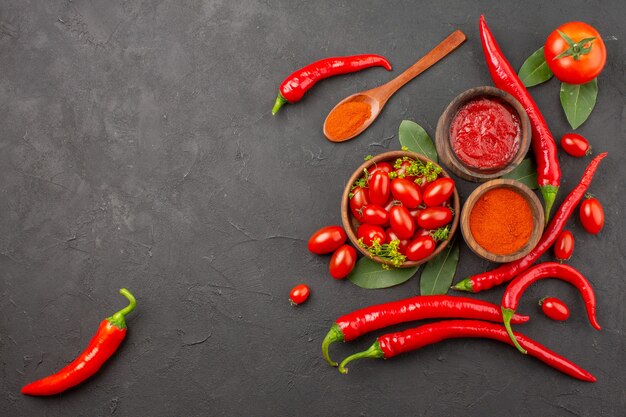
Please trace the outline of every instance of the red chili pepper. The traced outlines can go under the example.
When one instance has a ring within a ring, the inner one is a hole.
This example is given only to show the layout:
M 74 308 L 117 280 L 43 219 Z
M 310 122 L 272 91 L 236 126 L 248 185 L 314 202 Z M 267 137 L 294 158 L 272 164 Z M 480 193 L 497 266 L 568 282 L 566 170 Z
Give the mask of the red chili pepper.
M 128 290 L 123 288 L 119 292 L 129 300 L 129 305 L 101 322 L 97 332 L 81 355 L 72 362 L 54 374 L 26 385 L 20 390 L 23 394 L 35 396 L 48 396 L 60 393 L 79 384 L 96 373 L 101 367 L 115 352 L 125 337 L 127 330 L 124 317 L 135 309 L 136 301 L 134 297 Z
M 388 303 L 370 306 L 339 317 L 332 326 L 322 343 L 322 353 L 327 362 L 332 366 L 338 366 L 330 357 L 328 351 L 331 343 L 341 341 L 345 342 L 353 340 L 365 334 L 382 328 L 401 323 L 433 318 L 463 318 L 502 322 L 501 312 L 497 305 L 484 301 L 469 298 L 443 295 L 431 295 L 427 296 L 417 296 Z M 511 319 L 515 323 L 523 323 L 529 320 L 528 316 L 516 316 Z
M 404 331 L 380 336 L 372 346 L 365 351 L 354 354 L 343 360 L 338 368 L 341 373 L 347 373 L 346 364 L 356 359 L 367 358 L 382 358 L 387 359 L 402 353 L 412 351 L 450 338 L 485 338 L 497 340 L 504 343 L 513 344 L 509 338 L 505 329 L 502 325 L 475 320 L 452 320 L 432 323 Z M 514 333 L 521 344 L 525 346 L 531 356 L 564 373 L 577 379 L 588 382 L 595 382 L 596 378 L 587 371 L 567 359 L 552 351 L 535 341 L 520 333 Z
M 312 63 L 294 72 L 285 79 L 281 84 L 279 88 L 279 92 L 272 110 L 274 116 L 285 103 L 295 103 L 301 100 L 304 94 L 316 84 L 320 80 L 337 75 L 355 72 L 374 66 L 381 66 L 389 71 L 393 68 L 387 59 L 379 55 L 367 54 L 350 56 L 326 58 Z
M 560 185 L 561 173 L 557 156 L 557 148 L 556 143 L 537 105 L 500 49 L 482 15 L 479 23 L 481 42 L 489 71 L 496 87 L 507 92 L 517 99 L 524 108 L 529 117 L 532 129 L 532 145 L 537 163 L 538 184 L 545 203 L 545 221 L 548 225 L 551 209 Z
M 595 157 L 587 167 L 579 184 L 573 189 L 559 208 L 549 225 L 545 230 L 540 240 L 533 250 L 526 256 L 516 261 L 504 264 L 493 270 L 474 275 L 461 281 L 451 288 L 458 290 L 477 293 L 509 281 L 527 269 L 543 254 L 551 247 L 563 229 L 567 221 L 578 204 L 589 186 L 600 162 L 608 154 L 605 152 Z
M 552 277 L 569 283 L 576 287 L 582 295 L 590 323 L 599 331 L 601 328 L 596 319 L 596 301 L 594 292 L 588 280 L 577 270 L 569 265 L 553 262 L 546 262 L 541 264 L 537 265 L 520 275 L 511 282 L 506 289 L 502 299 L 501 305 L 504 324 L 511 339 L 520 352 L 527 353 L 520 345 L 513 335 L 510 320 L 518 306 L 521 297 L 526 289 L 533 283 L 539 280 Z

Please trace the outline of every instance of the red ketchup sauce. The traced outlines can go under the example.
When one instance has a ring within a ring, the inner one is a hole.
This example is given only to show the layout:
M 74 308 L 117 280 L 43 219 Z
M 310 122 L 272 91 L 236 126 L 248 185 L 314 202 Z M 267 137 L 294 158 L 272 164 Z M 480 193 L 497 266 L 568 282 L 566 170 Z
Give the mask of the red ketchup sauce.
M 513 159 L 519 149 L 521 137 L 520 118 L 510 106 L 495 99 L 482 98 L 471 101 L 460 108 L 450 124 L 450 144 L 458 159 L 467 167 L 483 170 L 496 170 L 504 167 Z

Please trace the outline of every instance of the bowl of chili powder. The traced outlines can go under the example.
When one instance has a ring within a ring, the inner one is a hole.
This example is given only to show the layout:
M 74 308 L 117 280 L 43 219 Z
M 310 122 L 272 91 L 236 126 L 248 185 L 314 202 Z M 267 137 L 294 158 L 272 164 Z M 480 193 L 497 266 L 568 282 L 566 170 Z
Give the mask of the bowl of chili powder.
M 463 207 L 461 215 L 461 232 L 470 249 L 479 256 L 490 261 L 502 263 L 517 260 L 528 254 L 537 244 L 543 231 L 544 217 L 543 209 L 540 201 L 532 190 L 518 181 L 507 179 L 497 179 L 486 182 L 472 192 Z

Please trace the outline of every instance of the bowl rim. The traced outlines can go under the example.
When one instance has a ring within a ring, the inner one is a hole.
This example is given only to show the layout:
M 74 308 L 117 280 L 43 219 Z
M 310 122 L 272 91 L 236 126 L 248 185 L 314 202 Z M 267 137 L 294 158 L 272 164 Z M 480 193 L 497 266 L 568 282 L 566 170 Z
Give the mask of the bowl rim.
M 478 86 L 464 91 L 455 97 L 445 108 L 438 120 L 435 135 L 435 145 L 442 162 L 446 166 L 455 174 L 464 179 L 475 182 L 482 182 L 503 176 L 515 169 L 523 160 L 530 148 L 532 132 L 529 118 L 521 103 L 510 94 L 500 89 L 490 86 Z M 458 159 L 450 144 L 449 136 L 450 124 L 454 116 L 463 105 L 479 97 L 492 97 L 502 100 L 513 108 L 520 119 L 520 128 L 521 132 L 520 145 L 517 153 L 506 166 L 497 171 L 489 172 L 480 172 L 469 169 Z
M 525 256 L 537 245 L 544 231 L 544 212 L 543 207 L 538 197 L 531 189 L 521 182 L 511 179 L 494 179 L 483 184 L 476 188 L 465 201 L 460 217 L 461 219 L 461 233 L 467 245 L 474 253 L 482 258 L 493 262 L 502 263 L 511 262 L 519 259 Z M 512 189 L 525 198 L 531 208 L 535 222 L 531 235 L 527 243 L 515 252 L 507 255 L 495 254 L 484 249 L 474 238 L 471 232 L 469 224 L 469 216 L 475 204 L 481 196 L 487 192 L 497 188 L 505 188 Z
M 414 152 L 398 150 L 385 152 L 374 157 L 362 163 L 353 173 L 348 180 L 344 189 L 341 202 L 341 214 L 342 224 L 347 235 L 350 241 L 357 250 L 363 255 L 373 260 L 378 263 L 393 266 L 391 262 L 382 259 L 377 256 L 373 257 L 363 248 L 358 243 L 352 220 L 357 221 L 352 214 L 349 205 L 349 195 L 355 182 L 362 174 L 364 170 L 379 162 L 389 162 L 406 156 L 426 162 L 431 162 L 442 169 L 440 176 L 452 178 L 441 165 L 422 154 Z M 453 219 L 448 239 L 437 246 L 434 252 L 428 257 L 419 261 L 405 261 L 399 268 L 408 268 L 421 265 L 432 259 L 444 250 L 453 239 L 459 225 L 460 213 L 460 199 L 455 180 L 455 186 L 453 194 Z

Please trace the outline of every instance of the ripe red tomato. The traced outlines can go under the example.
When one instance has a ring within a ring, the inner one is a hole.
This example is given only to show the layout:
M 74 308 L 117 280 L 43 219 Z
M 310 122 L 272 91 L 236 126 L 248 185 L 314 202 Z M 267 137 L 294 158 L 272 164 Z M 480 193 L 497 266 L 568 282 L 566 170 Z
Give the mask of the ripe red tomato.
M 390 193 L 390 181 L 389 177 L 387 173 L 383 171 L 376 171 L 369 180 L 369 198 L 370 202 L 379 206 L 383 206 L 387 203 Z
M 541 307 L 545 315 L 553 320 L 560 321 L 564 321 L 569 317 L 570 313 L 569 309 L 565 303 L 559 299 L 554 297 L 545 297 L 538 302 Z
M 343 279 L 351 272 L 355 265 L 357 258 L 356 250 L 352 247 L 348 245 L 343 245 L 335 251 L 331 258 L 329 265 L 329 270 L 332 277 L 336 279 Z
M 582 157 L 591 154 L 591 148 L 587 140 L 582 136 L 578 134 L 573 133 L 569 133 L 562 136 L 560 143 L 564 151 L 568 154 L 575 157 Z
M 393 168 L 391 164 L 387 162 L 378 162 L 368 169 L 369 174 L 372 175 L 374 172 L 379 171 L 383 171 L 387 173 L 393 172 Z
M 341 226 L 326 226 L 315 232 L 310 238 L 308 242 L 308 250 L 319 255 L 329 253 L 334 251 L 342 245 L 347 240 L 347 235 Z
M 405 179 L 409 180 L 409 181 L 413 182 L 417 178 L 414 176 L 407 176 L 406 173 L 406 168 L 410 166 L 412 162 L 408 161 L 403 161 L 400 166 L 400 168 L 395 169 L 395 172 L 399 175 L 403 175 Z
M 450 178 L 444 177 L 436 180 L 428 185 L 424 191 L 423 198 L 425 204 L 430 207 L 440 206 L 452 196 L 455 186 L 455 182 Z
M 305 284 L 299 284 L 292 289 L 290 293 L 290 301 L 293 306 L 298 305 L 306 301 L 310 294 L 310 288 Z
M 603 208 L 600 202 L 595 198 L 587 198 L 581 203 L 579 215 L 581 223 L 586 231 L 594 235 L 600 232 L 604 225 L 605 217 Z
M 421 228 L 428 229 L 436 229 L 445 225 L 451 222 L 453 217 L 451 210 L 447 207 L 430 207 L 423 210 L 418 214 L 417 219 L 418 224 Z
M 384 231 L 380 226 L 365 224 L 361 224 L 357 230 L 357 238 L 361 239 L 362 237 L 364 243 L 368 246 L 372 246 L 374 240 L 378 239 L 379 243 L 383 244 L 386 240 L 386 235 Z
M 421 228 L 419 229 L 418 229 L 414 236 L 414 238 L 416 238 L 426 236 L 430 236 L 430 234 L 432 231 L 432 230 Z
M 415 224 L 414 220 L 407 209 L 406 207 L 396 205 L 391 208 L 389 214 L 389 218 L 390 224 L 392 229 L 400 239 L 408 239 L 412 237 L 415 231 Z
M 386 225 L 389 221 L 389 213 L 383 208 L 379 206 L 371 204 L 368 204 L 361 209 L 361 214 L 362 222 L 365 223 L 375 225 Z
M 436 244 L 432 237 L 428 236 L 423 236 L 417 238 L 411 242 L 408 246 L 406 250 L 405 256 L 411 261 L 418 261 L 426 258 L 432 254 L 436 248 Z
M 391 192 L 394 198 L 400 201 L 407 209 L 413 209 L 417 207 L 421 204 L 422 200 L 421 190 L 416 183 L 403 178 L 396 178 L 391 181 Z
M 591 26 L 582 22 L 571 22 L 560 26 L 548 36 L 544 48 L 544 54 L 546 62 L 556 77 L 561 81 L 572 84 L 584 84 L 596 78 L 602 70 L 606 62 L 606 48 L 600 34 Z M 565 36 L 561 35 L 560 30 Z
M 406 239 L 400 239 L 390 226 L 389 228 L 385 230 L 386 234 L 387 234 L 387 238 L 385 243 L 389 243 L 394 240 L 398 240 L 400 242 L 398 248 L 399 251 L 403 254 L 405 254 L 406 249 L 411 240 Z
M 564 230 L 558 237 L 555 243 L 553 248 L 555 256 L 560 262 L 569 260 L 572 255 L 574 248 L 575 244 L 575 240 L 573 235 L 571 231 Z
M 349 201 L 349 206 L 352 213 L 361 223 L 363 221 L 361 215 L 360 209 L 366 205 L 369 204 L 368 189 L 357 186 L 352 191 L 352 196 Z

